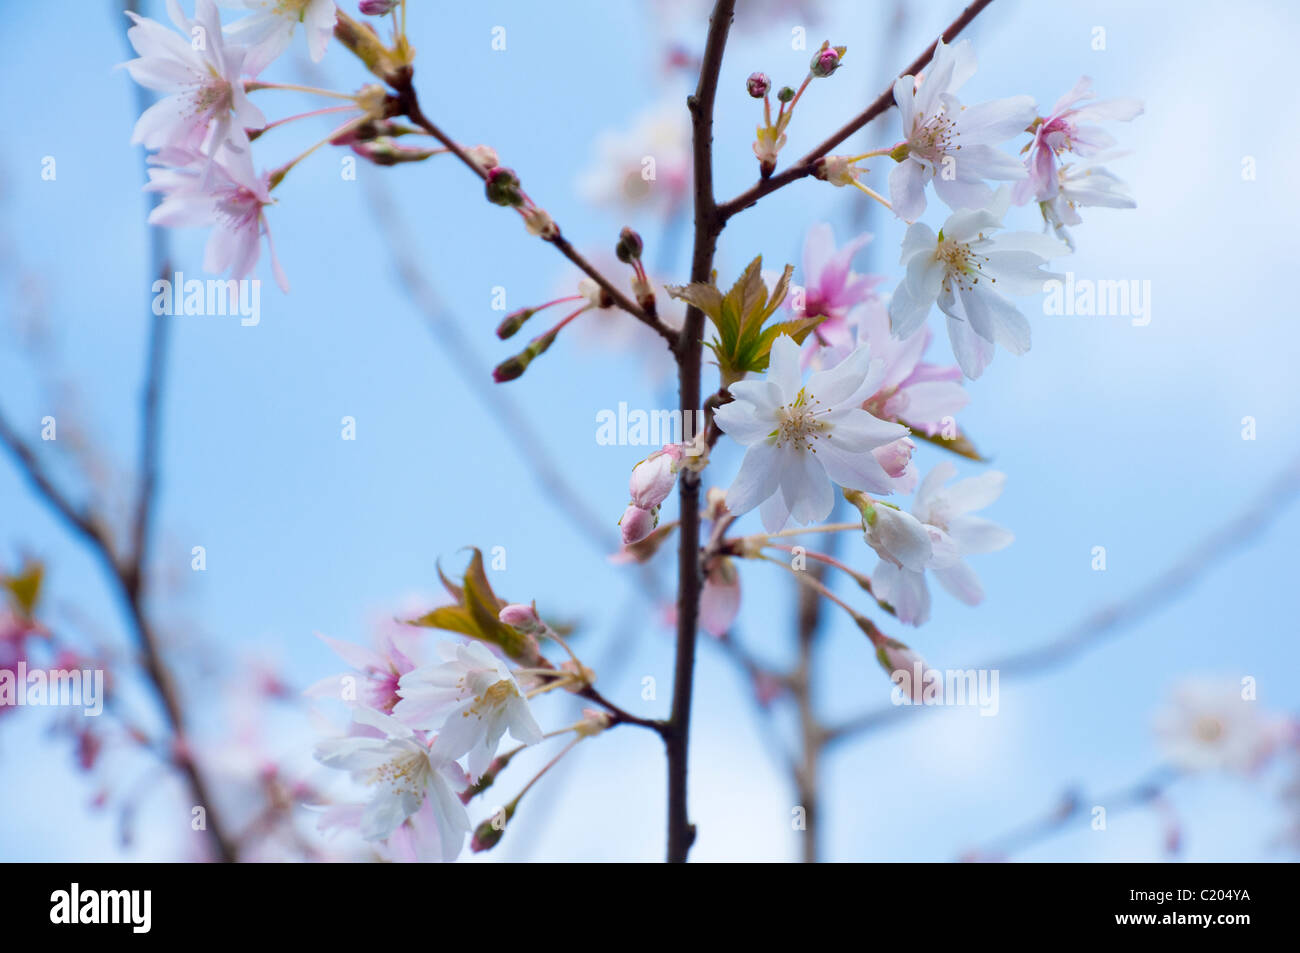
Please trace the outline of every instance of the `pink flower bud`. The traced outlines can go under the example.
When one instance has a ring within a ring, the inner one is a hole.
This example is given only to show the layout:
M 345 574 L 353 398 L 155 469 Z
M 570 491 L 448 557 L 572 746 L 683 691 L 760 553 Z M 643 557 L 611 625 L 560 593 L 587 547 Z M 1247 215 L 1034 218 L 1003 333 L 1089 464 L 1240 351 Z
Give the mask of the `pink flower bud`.
M 368 16 L 386 16 L 397 6 L 398 0 L 361 0 L 359 7 L 359 12 Z
M 821 47 L 814 56 L 810 64 L 810 70 L 813 76 L 820 77 L 830 76 L 841 64 L 841 59 L 845 51 L 846 47 L 830 47 L 828 40 Z
M 760 99 L 767 95 L 771 87 L 770 79 L 763 72 L 754 72 L 748 78 L 746 82 L 746 87 L 749 94 L 752 98 Z
M 706 632 L 718 638 L 724 637 L 730 630 L 739 612 L 741 600 L 740 577 L 733 561 L 725 557 L 717 560 L 708 573 L 701 593 L 699 613 L 699 625 Z
M 479 144 L 466 150 L 470 158 L 482 169 L 486 172 L 499 165 L 498 153 L 491 146 Z
M 500 621 L 522 632 L 529 633 L 535 632 L 541 628 L 541 621 L 534 607 L 530 605 L 520 604 L 510 604 L 501 609 L 499 615 Z
M 877 658 L 883 668 L 904 696 L 917 703 L 922 703 L 928 668 L 923 659 L 908 646 L 893 639 L 883 638 L 877 645 Z
M 682 449 L 676 445 L 667 445 L 635 466 L 630 477 L 629 485 L 632 503 L 643 509 L 652 509 L 660 505 L 667 497 L 675 485 L 679 462 L 682 457 Z
M 629 504 L 619 522 L 622 532 L 622 541 L 626 546 L 638 542 L 648 536 L 654 529 L 657 524 L 657 512 L 637 506 L 634 502 Z
M 896 479 L 902 477 L 911 461 L 912 454 L 917 445 L 908 437 L 903 437 L 890 443 L 872 450 L 873 456 L 890 477 Z

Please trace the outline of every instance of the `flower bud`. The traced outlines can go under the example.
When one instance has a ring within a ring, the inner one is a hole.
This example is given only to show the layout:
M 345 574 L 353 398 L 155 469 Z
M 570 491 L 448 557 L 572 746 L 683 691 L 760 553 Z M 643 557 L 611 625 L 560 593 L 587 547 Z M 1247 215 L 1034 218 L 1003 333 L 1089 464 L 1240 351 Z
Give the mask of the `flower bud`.
M 575 731 L 579 737 L 587 738 L 600 733 L 609 727 L 612 721 L 611 715 L 606 711 L 590 708 L 584 708 L 582 712 L 583 717 L 577 724 Z
M 908 646 L 891 638 L 882 637 L 876 645 L 876 655 L 879 663 L 904 696 L 917 703 L 922 703 L 928 668 L 923 659 Z
M 400 144 L 387 137 L 379 137 L 366 141 L 356 142 L 351 145 L 352 151 L 379 166 L 392 166 L 404 163 L 423 161 L 436 154 L 436 150 L 422 148 Z
M 548 240 L 552 240 L 558 237 L 560 233 L 558 227 L 548 213 L 543 209 L 532 206 L 523 210 L 523 217 L 526 229 L 532 235 Z
M 387 16 L 398 4 L 398 0 L 361 0 L 359 7 L 359 12 L 368 16 Z
M 493 814 L 493 816 L 485 820 L 476 828 L 472 837 L 470 847 L 473 852 L 481 852 L 492 848 L 498 843 L 504 834 L 507 825 L 513 814 L 513 806 L 509 806 Z
M 485 185 L 485 189 L 488 200 L 495 204 L 508 207 L 517 207 L 523 205 L 524 200 L 520 185 L 520 180 L 514 171 L 506 167 L 496 166 L 488 171 Z
M 498 364 L 493 371 L 493 378 L 496 383 L 504 383 L 518 378 L 523 375 L 532 358 L 526 351 L 513 356 Z
M 578 285 L 578 291 L 587 301 L 590 306 L 603 309 L 613 306 L 613 299 L 602 286 L 591 278 L 583 278 Z
M 676 483 L 678 465 L 682 457 L 682 448 L 676 445 L 667 445 L 663 449 L 652 454 L 634 467 L 629 483 L 632 502 L 641 509 L 652 509 L 659 506 L 667 497 Z
M 496 330 L 496 334 L 499 339 L 507 339 L 519 331 L 525 322 L 531 318 L 536 311 L 531 308 L 523 308 L 509 314 L 504 318 Z
M 628 263 L 641 258 L 643 243 L 638 233 L 627 227 L 621 230 L 619 240 L 615 248 L 616 255 L 621 262 Z
M 911 461 L 912 454 L 917 445 L 909 437 L 903 437 L 886 445 L 874 449 L 872 453 L 877 461 L 890 477 L 896 479 L 902 477 Z
M 842 156 L 826 156 L 818 159 L 813 168 L 813 176 L 818 179 L 829 183 L 837 187 L 841 187 L 849 185 L 856 181 L 863 170 L 856 168 L 852 161 L 852 157 Z
M 631 545 L 647 537 L 657 525 L 658 519 L 657 510 L 652 510 L 639 507 L 634 503 L 630 502 L 619 522 L 622 533 L 622 540 L 625 545 Z
M 777 95 L 778 100 L 782 103 L 789 103 L 795 96 L 795 91 L 792 87 L 786 86 L 780 89 Z
M 754 72 L 747 78 L 746 85 L 747 90 L 750 96 L 757 99 L 761 99 L 767 95 L 771 87 L 771 83 L 767 75 L 761 72 Z
M 500 621 L 522 632 L 531 634 L 541 630 L 542 624 L 534 606 L 522 604 L 509 604 L 500 610 L 499 617 Z
M 825 41 L 813 57 L 810 64 L 810 71 L 814 77 L 829 77 L 840 65 L 847 47 L 831 47 L 829 41 Z
M 497 152 L 491 146 L 479 144 L 466 150 L 467 154 L 479 168 L 487 172 L 499 164 Z
M 730 558 L 722 557 L 716 560 L 710 568 L 701 591 L 699 614 L 699 626 L 708 633 L 718 638 L 726 636 L 734 622 L 740 608 L 741 596 L 739 572 Z

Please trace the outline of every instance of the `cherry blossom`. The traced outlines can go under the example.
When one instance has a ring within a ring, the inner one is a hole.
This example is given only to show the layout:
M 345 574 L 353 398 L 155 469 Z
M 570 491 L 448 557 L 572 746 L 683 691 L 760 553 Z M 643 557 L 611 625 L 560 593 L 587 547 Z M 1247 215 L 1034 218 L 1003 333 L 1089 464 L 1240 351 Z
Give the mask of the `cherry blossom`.
M 1114 138 L 1102 128 L 1088 123 L 1105 120 L 1130 121 L 1144 112 L 1142 101 L 1131 98 L 1118 98 L 1077 105 L 1093 97 L 1090 78 L 1084 75 L 1053 107 L 1048 116 L 1035 124 L 1033 141 L 1028 148 L 1029 155 L 1025 163 L 1028 177 L 1015 185 L 1014 196 L 1017 204 L 1024 204 L 1031 199 L 1046 201 L 1055 197 L 1059 188 L 1057 162 L 1062 153 L 1071 152 L 1083 157 L 1094 157 L 1116 144 Z
M 394 709 L 395 716 L 410 724 L 440 732 L 432 748 L 435 757 L 457 758 L 468 753 L 467 769 L 472 779 L 478 779 L 489 765 L 501 738 L 506 731 L 522 744 L 534 744 L 541 740 L 542 733 L 514 676 L 505 663 L 480 642 L 461 643 L 443 642 L 437 647 L 443 663 L 419 668 L 402 676 L 399 682 L 400 700 Z
M 834 501 L 832 482 L 849 488 L 882 493 L 891 492 L 891 479 L 870 451 L 906 435 L 906 428 L 877 419 L 860 407 L 863 401 L 878 389 L 884 364 L 872 360 L 867 347 L 858 348 L 836 367 L 813 373 L 805 385 L 801 380 L 799 346 L 784 334 L 772 344 L 770 363 L 765 380 L 744 380 L 730 386 L 734 400 L 718 409 L 715 420 L 720 428 L 748 450 L 726 497 L 729 510 L 739 516 L 758 505 L 765 528 L 772 533 L 784 527 L 791 517 L 803 524 L 823 520 L 830 514 Z
M 873 237 L 866 232 L 837 249 L 831 224 L 821 223 L 810 228 L 805 238 L 802 261 L 804 282 L 802 316 L 825 316 L 814 332 L 822 344 L 833 346 L 851 346 L 850 313 L 873 296 L 875 287 L 882 279 L 878 276 L 858 274 L 851 269 L 852 259 Z
M 1093 163 L 1062 163 L 1057 172 L 1058 188 L 1054 196 L 1039 203 L 1045 221 L 1060 239 L 1066 242 L 1072 251 L 1076 248 L 1073 238 L 1067 227 L 1081 224 L 1083 220 L 1076 209 L 1084 207 L 1135 208 L 1136 202 L 1126 185 L 1111 172 Z
M 871 577 L 875 596 L 893 607 L 900 622 L 918 626 L 929 619 L 930 595 L 925 580 L 925 570 L 929 570 L 946 590 L 968 605 L 979 605 L 984 595 L 981 582 L 962 557 L 991 552 L 1007 547 L 1014 538 L 1011 532 L 986 519 L 969 513 L 988 506 L 1000 496 L 1006 476 L 994 470 L 944 486 L 957 473 L 954 464 L 944 461 L 936 465 L 923 480 L 913 500 L 911 515 L 922 524 L 930 539 L 930 554 L 923 567 L 917 566 L 922 549 L 914 525 L 899 512 L 882 516 L 888 507 L 876 506 L 876 520 L 884 519 L 881 531 L 868 530 L 868 540 L 882 557 Z
M 442 859 L 451 861 L 459 854 L 470 827 L 468 816 L 457 792 L 469 783 L 458 763 L 436 756 L 414 730 L 391 716 L 363 708 L 355 708 L 352 716 L 361 732 L 317 743 L 316 758 L 325 766 L 351 772 L 356 781 L 373 789 L 370 799 L 354 820 L 363 839 L 382 842 L 428 802 L 440 840 Z
M 220 0 L 223 6 L 256 11 L 224 28 L 227 36 L 248 49 L 243 68 L 248 75 L 255 76 L 284 52 L 290 44 L 294 30 L 301 22 L 306 33 L 309 52 L 313 62 L 321 62 L 335 26 L 336 12 L 335 0 Z
M 180 35 L 157 22 L 127 11 L 134 24 L 128 31 L 128 38 L 140 57 L 123 64 L 138 84 L 170 94 L 150 107 L 138 119 L 131 141 L 152 150 L 170 147 L 200 150 L 211 156 L 226 143 L 235 151 L 248 151 L 250 144 L 245 129 L 260 129 L 267 124 L 262 112 L 247 99 L 241 75 L 245 52 L 240 46 L 226 47 L 217 10 L 212 0 L 197 0 L 194 20 L 186 18 L 177 0 L 168 0 L 167 10 Z
M 975 57 L 967 40 L 951 46 L 939 41 L 933 58 L 922 77 L 902 76 L 895 82 L 894 95 L 901 117 L 904 139 L 891 154 L 899 162 L 889 176 L 890 201 L 897 216 L 914 222 L 926 208 L 925 187 L 931 180 L 939 197 L 952 209 L 977 208 L 990 204 L 992 193 L 984 180 L 1014 181 L 1026 177 L 1025 169 L 1017 159 L 992 147 L 1024 131 L 1035 118 L 1035 104 L 1030 96 L 1014 96 L 965 108 L 955 95 L 976 70 Z
M 252 272 L 259 257 L 261 236 L 266 235 L 273 276 L 281 290 L 288 293 L 289 284 L 276 255 L 263 209 L 272 202 L 268 178 L 254 174 L 249 151 L 236 152 L 226 147 L 211 159 L 192 149 L 168 148 L 151 157 L 150 182 L 144 188 L 162 193 L 162 200 L 148 217 L 151 224 L 173 227 L 213 227 L 205 249 L 204 268 L 211 273 L 229 272 L 233 278 L 243 278 Z
M 904 237 L 901 259 L 907 273 L 894 292 L 888 307 L 893 335 L 907 339 L 922 325 L 935 302 L 945 314 L 954 355 L 967 378 L 978 378 L 992 359 L 996 343 L 1015 354 L 1028 352 L 1031 334 L 1028 320 L 1003 294 L 1023 295 L 1041 292 L 1044 282 L 1061 276 L 1040 270 L 1049 259 L 1068 252 L 1068 245 L 1047 236 L 1028 232 L 1009 232 L 989 238 L 989 233 L 1000 229 L 1008 195 L 1003 189 L 992 208 L 959 210 L 948 217 L 938 235 L 924 223 L 910 225 Z
M 1168 705 L 1156 716 L 1155 729 L 1166 756 L 1175 766 L 1188 771 L 1218 771 L 1247 774 L 1257 769 L 1276 749 L 1286 730 L 1286 723 L 1261 712 L 1256 701 L 1243 695 L 1243 686 L 1234 679 L 1192 678 L 1176 686 Z

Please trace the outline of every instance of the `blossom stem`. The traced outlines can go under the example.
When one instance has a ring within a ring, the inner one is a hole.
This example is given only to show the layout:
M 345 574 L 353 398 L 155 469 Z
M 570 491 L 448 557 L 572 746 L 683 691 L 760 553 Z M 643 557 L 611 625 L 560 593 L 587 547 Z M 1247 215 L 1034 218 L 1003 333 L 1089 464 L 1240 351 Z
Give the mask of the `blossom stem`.
M 821 526 L 799 527 L 783 530 L 774 533 L 764 534 L 761 538 L 767 540 L 782 537 L 786 537 L 817 533 L 840 532 L 852 530 L 861 530 L 862 526 L 861 522 L 846 522 L 844 523 L 826 524 Z
M 347 111 L 354 111 L 360 108 L 353 104 L 345 104 L 312 111 L 283 118 L 270 123 L 264 127 L 249 133 L 250 139 L 256 139 L 273 129 L 301 119 L 312 118 L 317 116 Z
M 339 136 L 347 132 L 364 121 L 364 115 L 350 120 L 337 128 L 325 137 L 271 173 L 269 177 L 269 189 L 275 189 L 293 168 L 323 146 L 331 142 Z
M 810 574 L 793 568 L 781 560 L 760 554 L 757 558 L 771 563 L 790 573 L 803 584 L 813 588 L 826 598 L 850 614 L 856 621 L 864 617 L 835 594 L 826 586 Z
M 267 89 L 301 92 L 354 102 L 356 101 L 356 96 L 352 94 L 293 84 L 270 83 L 258 81 L 245 81 L 245 92 L 252 92 Z
M 864 185 L 856 179 L 852 179 L 849 184 L 855 187 L 880 203 L 886 208 L 893 211 L 892 206 L 888 200 L 870 188 Z

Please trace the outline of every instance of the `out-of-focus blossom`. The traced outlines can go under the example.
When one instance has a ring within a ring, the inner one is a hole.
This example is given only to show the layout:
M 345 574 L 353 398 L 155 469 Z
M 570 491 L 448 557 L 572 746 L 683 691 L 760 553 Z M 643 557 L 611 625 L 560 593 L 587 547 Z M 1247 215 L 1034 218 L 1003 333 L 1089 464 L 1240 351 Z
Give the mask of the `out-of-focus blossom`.
M 711 567 L 702 588 L 699 609 L 699 626 L 706 632 L 718 638 L 724 637 L 730 630 L 739 612 L 741 599 L 740 576 L 733 560 L 724 557 L 716 560 Z
M 884 364 L 872 360 L 867 347 L 858 348 L 836 367 L 813 373 L 806 384 L 802 382 L 799 345 L 783 334 L 773 344 L 766 378 L 736 382 L 730 389 L 735 399 L 717 410 L 715 419 L 721 429 L 748 449 L 738 474 L 725 495 L 729 510 L 738 516 L 759 505 L 764 526 L 770 533 L 782 529 L 791 517 L 803 524 L 823 520 L 830 514 L 834 501 L 833 483 L 853 489 L 891 493 L 891 479 L 870 451 L 906 435 L 905 427 L 877 419 L 861 408 L 863 401 L 878 389 Z
M 1156 715 L 1155 730 L 1166 756 L 1174 766 L 1187 771 L 1218 771 L 1247 774 L 1257 769 L 1274 753 L 1286 730 L 1286 722 L 1262 712 L 1256 700 L 1244 698 L 1242 684 L 1232 679 L 1194 678 L 1174 687 L 1168 706 Z
M 335 26 L 336 8 L 334 0 L 220 0 L 223 6 L 247 9 L 253 12 L 225 28 L 228 38 L 248 48 L 243 68 L 248 75 L 257 75 L 284 52 L 290 44 L 295 28 L 301 23 L 306 33 L 309 53 L 313 62 L 321 62 Z
M 628 132 L 602 134 L 596 142 L 594 163 L 580 176 L 578 186 L 583 195 L 592 203 L 614 206 L 625 210 L 650 209 L 666 218 L 681 208 L 689 186 L 691 173 L 689 117 L 678 97 L 672 97 L 641 114 Z
M 262 113 L 247 98 L 241 76 L 245 53 L 241 47 L 226 47 L 217 10 L 212 0 L 197 0 L 195 19 L 186 18 L 177 0 L 168 0 L 167 10 L 180 35 L 152 20 L 127 11 L 134 24 L 128 31 L 128 38 L 140 57 L 123 64 L 137 84 L 169 94 L 149 108 L 138 119 L 131 141 L 152 149 L 175 147 L 215 154 L 226 143 L 235 151 L 246 151 L 251 147 L 245 129 L 260 129 L 267 123 Z

